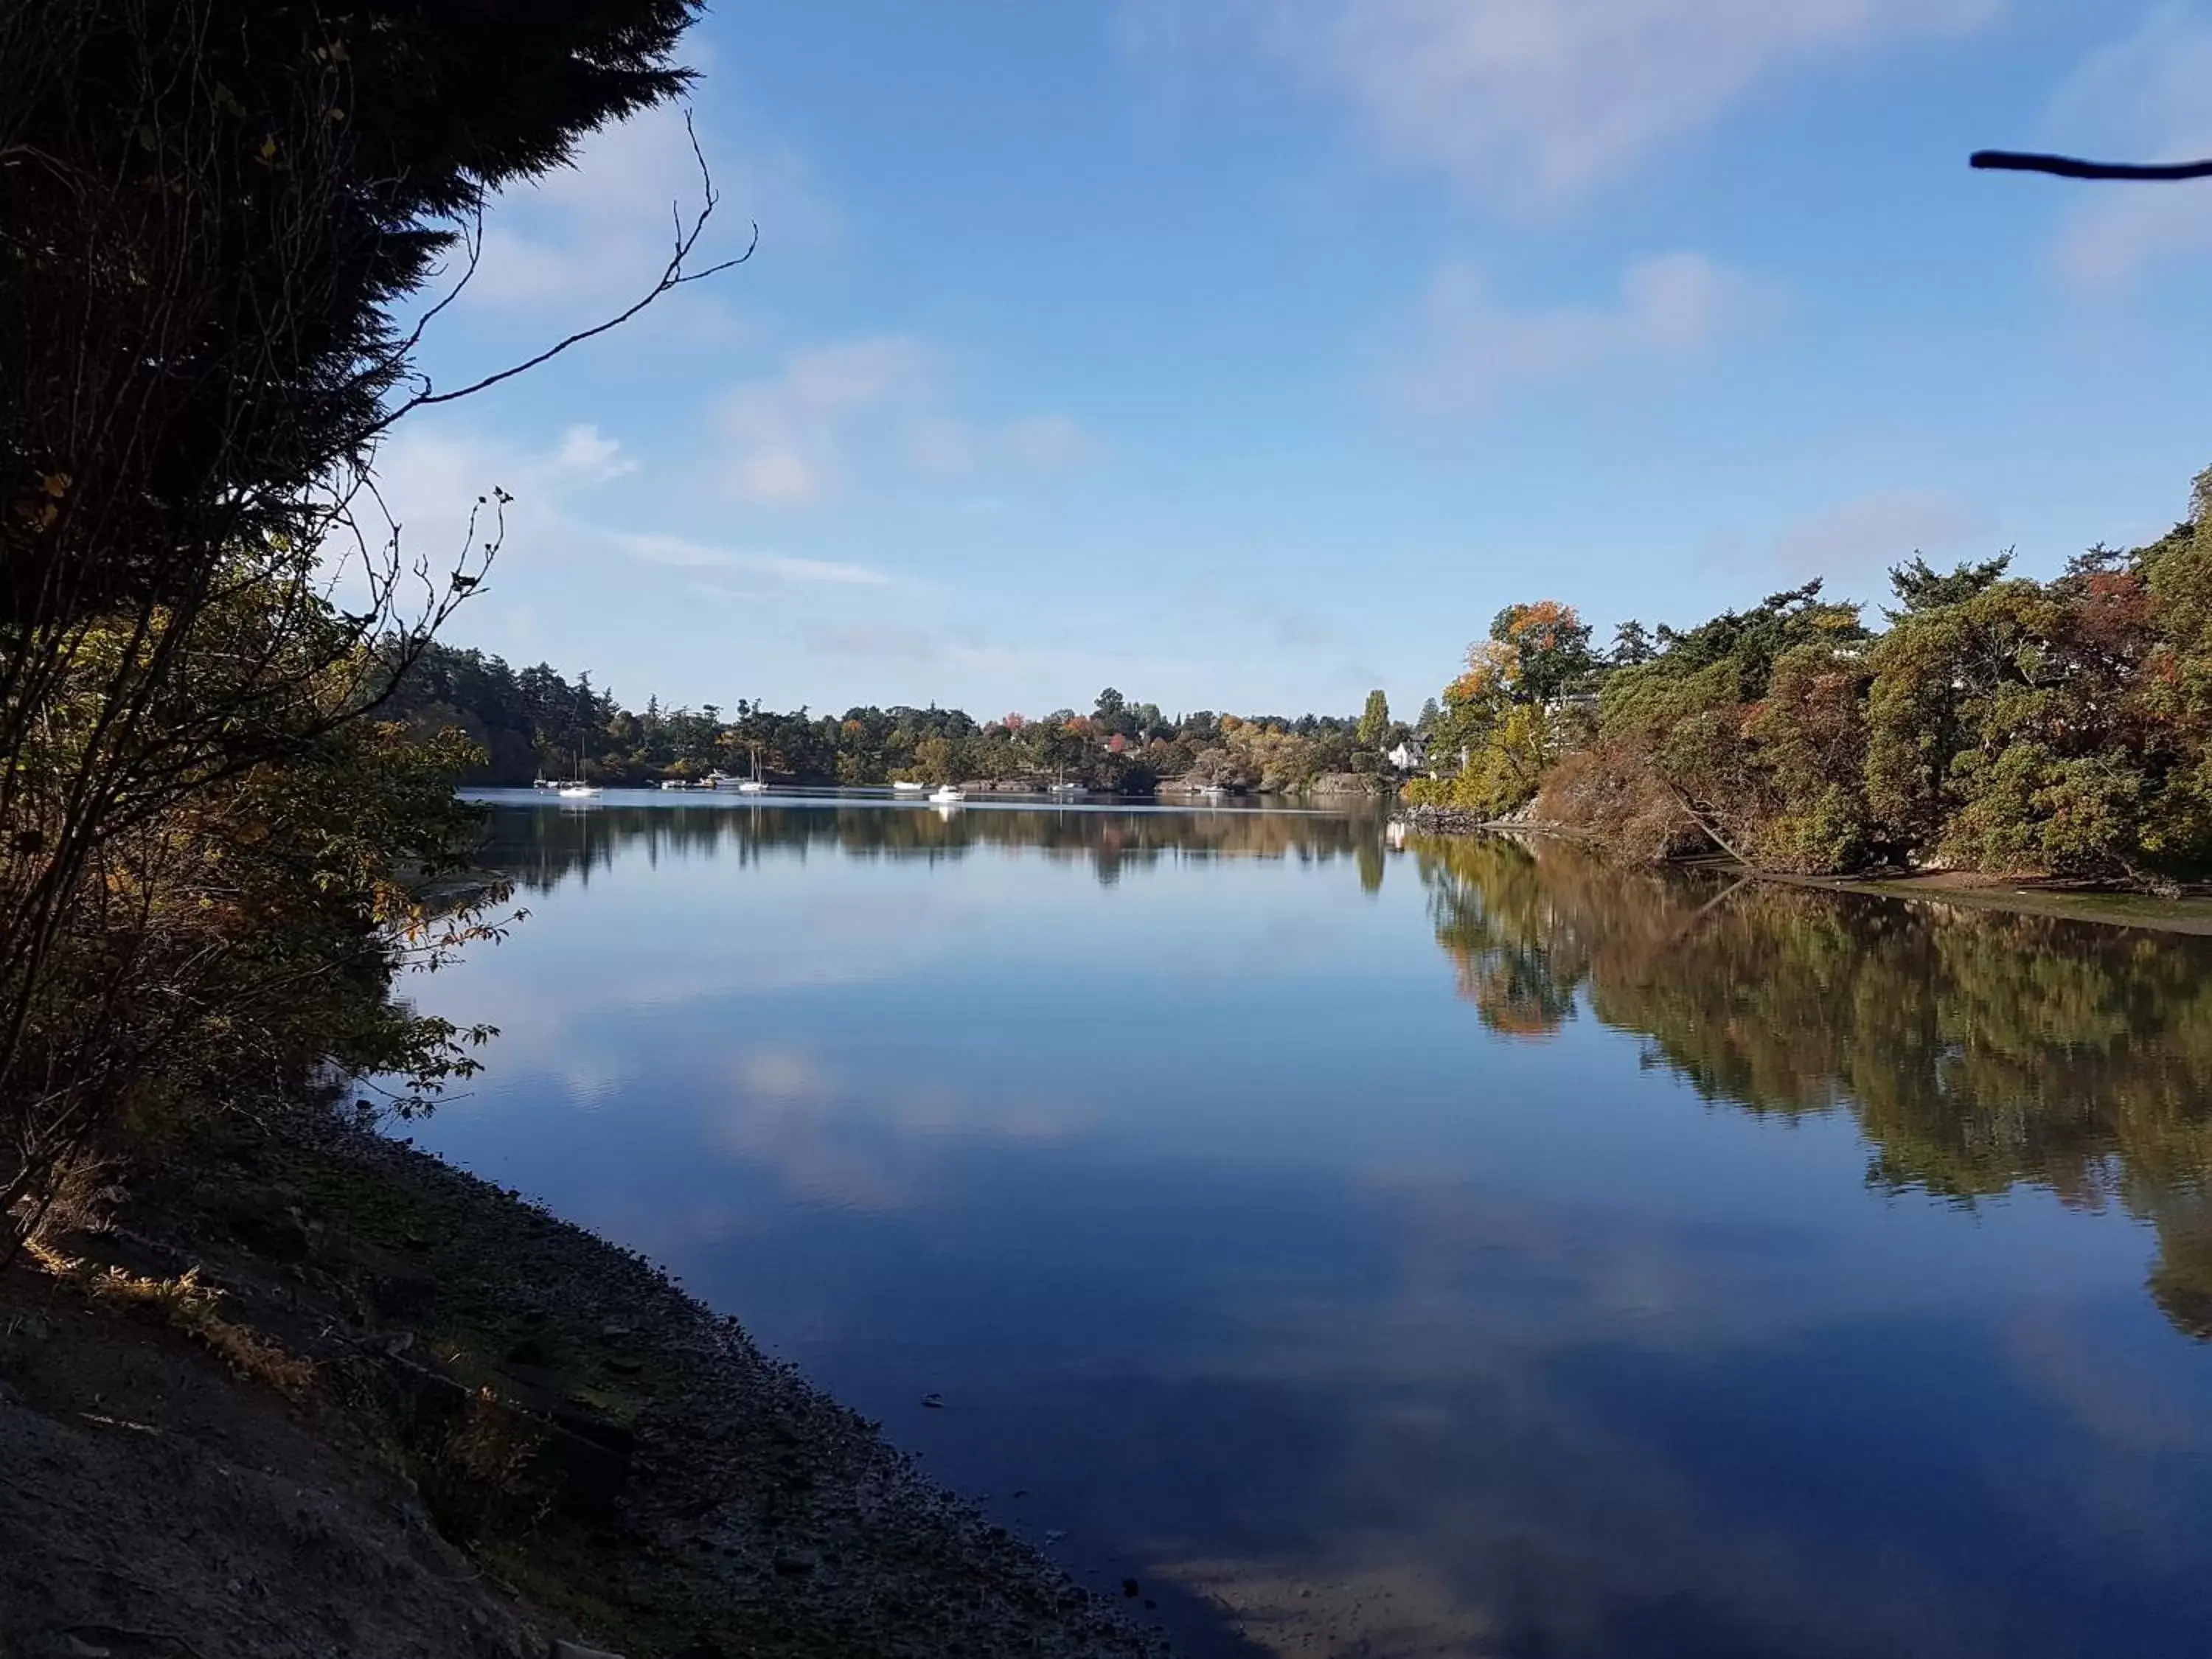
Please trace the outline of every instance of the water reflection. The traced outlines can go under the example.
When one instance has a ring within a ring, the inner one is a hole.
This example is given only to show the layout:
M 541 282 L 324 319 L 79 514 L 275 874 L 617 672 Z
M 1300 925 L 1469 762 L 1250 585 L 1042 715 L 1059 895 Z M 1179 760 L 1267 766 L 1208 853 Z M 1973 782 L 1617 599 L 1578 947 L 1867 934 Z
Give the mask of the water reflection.
M 2083 1210 L 2118 1204 L 2156 1224 L 2160 1247 L 2149 1289 L 2175 1325 L 2199 1339 L 2212 1337 L 2212 952 L 2203 939 L 2036 917 L 1862 899 L 1779 885 L 1612 867 L 1569 846 L 1493 840 L 1415 842 L 1440 942 L 1455 965 L 1461 988 L 1494 1030 L 1524 1037 L 1557 1033 L 1584 999 L 1598 1021 L 1648 1039 L 1648 1058 L 1691 1081 L 1704 1097 L 1765 1114 L 1848 1111 L 1870 1146 L 1869 1182 L 1971 1201 L 2032 1182 Z
M 1391 843 L 1378 825 L 1314 815 L 913 809 L 847 804 L 624 803 L 586 812 L 532 805 L 498 813 L 490 854 L 533 888 L 531 920 L 507 943 L 428 982 L 441 1012 L 503 1028 L 477 1089 L 425 1127 L 432 1143 L 661 1260 L 1017 1528 L 1110 1583 L 1136 1576 L 1191 1653 L 1295 1656 L 2194 1655 L 2212 1609 L 2212 1352 L 2175 1333 L 2205 1329 L 2205 942 L 1604 869 L 1560 848 Z
M 496 861 L 527 890 L 546 891 L 573 874 L 584 880 L 633 851 L 655 860 L 666 854 L 727 856 L 746 864 L 775 855 L 830 853 L 847 857 L 939 860 L 994 849 L 1036 848 L 1051 860 L 1088 862 L 1100 884 L 1110 886 L 1126 869 L 1149 867 L 1165 860 L 1211 857 L 1291 858 L 1307 862 L 1356 858 L 1364 888 L 1374 891 L 1382 877 L 1381 842 L 1374 823 L 1354 816 L 1238 809 L 1163 811 L 974 805 L 962 807 L 886 806 L 882 801 L 825 799 L 801 805 L 734 805 L 712 800 L 661 804 L 594 804 L 588 811 L 529 809 L 501 815 L 495 849 Z M 511 808 L 530 799 L 518 792 L 485 792 L 481 798 Z

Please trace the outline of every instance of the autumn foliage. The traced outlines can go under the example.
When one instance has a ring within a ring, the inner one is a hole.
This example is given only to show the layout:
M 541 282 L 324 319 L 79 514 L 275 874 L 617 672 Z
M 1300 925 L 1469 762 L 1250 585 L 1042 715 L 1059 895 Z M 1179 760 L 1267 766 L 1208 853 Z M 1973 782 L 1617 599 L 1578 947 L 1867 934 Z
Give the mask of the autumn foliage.
M 1940 867 L 2124 881 L 2156 888 L 2212 867 L 2212 476 L 2198 480 L 2193 517 L 2152 545 L 2125 552 L 2094 549 L 2050 582 L 2012 577 L 2006 556 L 1938 573 L 1917 557 L 1891 573 L 1897 605 L 1877 632 L 1857 605 L 1829 600 L 1815 581 L 1684 631 L 1624 627 L 1622 647 L 1600 658 L 1573 609 L 1549 600 L 1504 611 L 1447 690 L 1437 730 L 1450 775 L 1410 788 L 1413 799 L 1501 816 L 1522 807 L 1640 859 L 1717 848 L 1759 867 L 1810 872 Z

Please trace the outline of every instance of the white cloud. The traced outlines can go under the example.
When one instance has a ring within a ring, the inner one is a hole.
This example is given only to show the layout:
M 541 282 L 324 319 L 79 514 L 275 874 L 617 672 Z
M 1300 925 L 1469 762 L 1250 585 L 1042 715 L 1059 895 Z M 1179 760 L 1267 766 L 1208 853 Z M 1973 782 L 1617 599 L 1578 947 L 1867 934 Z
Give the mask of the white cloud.
M 883 573 L 866 567 L 844 562 L 807 559 L 776 554 L 734 550 L 668 535 L 634 532 L 606 532 L 608 541 L 628 556 L 651 563 L 687 569 L 709 569 L 760 578 L 775 583 L 857 586 L 886 586 L 891 579 Z
M 898 672 L 917 691 L 889 694 L 919 701 L 937 678 L 951 672 L 990 678 L 997 689 L 975 693 L 970 701 L 989 707 L 1021 706 L 1042 687 L 1138 684 L 1158 688 L 1189 672 L 1190 658 L 1084 647 L 1063 636 L 1042 640 L 1029 635 L 1013 643 L 994 637 L 990 626 L 976 620 L 915 618 L 910 608 L 872 621 L 820 620 L 804 627 L 801 636 L 809 655 L 839 661 L 839 676 L 849 676 L 854 663 Z
M 1878 491 L 1813 514 L 1785 528 L 1774 538 L 1766 561 L 1787 575 L 1801 579 L 1819 575 L 1843 579 L 1882 571 L 1922 551 L 1934 556 L 1955 553 L 1987 530 L 1984 523 L 1952 497 L 1928 489 Z
M 640 471 L 621 444 L 590 424 L 571 427 L 550 448 L 533 452 L 464 428 L 424 426 L 407 429 L 386 446 L 378 465 L 380 493 L 405 528 L 407 546 L 431 553 L 434 568 L 448 547 L 457 553 L 471 507 L 497 487 L 514 496 L 505 510 L 507 534 L 501 568 L 553 564 L 600 567 L 611 554 L 638 563 L 718 576 L 724 585 L 717 591 L 756 594 L 766 588 L 855 589 L 889 586 L 893 580 L 883 572 L 854 563 L 732 548 L 673 534 L 607 529 L 592 523 L 592 492 Z
M 1000 424 L 979 423 L 945 411 L 947 379 L 942 358 L 924 343 L 908 337 L 887 336 L 824 344 L 793 353 L 776 374 L 734 387 L 717 404 L 711 422 L 727 449 L 723 483 L 736 498 L 760 506 L 811 506 L 834 494 L 860 447 L 872 443 L 924 472 L 957 475 L 990 466 L 1054 471 L 1091 459 L 1098 447 L 1075 422 L 1058 415 L 1031 416 Z
M 618 441 L 605 437 L 594 423 L 574 425 L 566 431 L 552 459 L 554 469 L 563 477 L 599 483 L 636 471 L 636 462 L 624 454 Z
M 1378 148 L 1395 159 L 1443 170 L 1470 192 L 1545 196 L 1569 193 L 1627 170 L 1659 143 L 1705 125 L 1758 82 L 1786 69 L 1896 39 L 1963 33 L 1994 15 L 2000 0 L 1211 0 L 1194 21 L 1191 0 L 1129 0 L 1137 39 L 1176 46 L 1213 28 L 1258 44 L 1325 94 L 1346 104 Z
M 909 434 L 908 452 L 916 465 L 928 471 L 950 473 L 967 472 L 985 466 L 1008 466 L 1030 472 L 1057 472 L 1091 463 L 1103 453 L 1103 446 L 1092 434 L 1072 419 L 1055 414 L 1023 417 L 998 425 L 980 425 L 945 416 L 918 422 Z
M 908 434 L 908 453 L 915 465 L 927 471 L 957 473 L 969 471 L 977 462 L 976 435 L 965 422 L 951 418 L 930 418 L 916 422 Z
M 1097 456 L 1100 447 L 1097 441 L 1074 421 L 1059 415 L 1042 415 L 1015 421 L 1006 426 L 997 435 L 1004 452 L 1017 460 L 1041 470 L 1055 470 L 1084 465 Z
M 2197 10 L 2167 7 L 2154 13 L 2135 33 L 2100 51 L 2073 77 L 2054 104 L 2048 129 L 2056 147 L 2100 153 L 2099 159 L 2160 161 L 2198 159 L 2212 154 L 2212 22 Z M 2082 187 L 2058 239 L 2054 255 L 2062 276 L 2079 287 L 2117 288 L 2161 257 L 2199 252 L 2212 246 L 2212 197 L 2201 184 L 2103 184 Z
M 822 466 L 793 447 L 771 443 L 755 448 L 738 459 L 733 477 L 733 491 L 742 499 L 761 504 L 796 505 L 811 501 L 823 493 L 825 486 Z
M 927 630 L 891 624 L 817 628 L 808 635 L 808 647 L 817 653 L 872 660 L 919 665 L 941 663 L 948 654 L 946 641 Z
M 927 392 L 932 372 L 930 356 L 918 341 L 884 336 L 812 348 L 791 356 L 778 376 L 739 386 L 725 397 L 714 415 L 714 426 L 732 451 L 726 483 L 738 498 L 760 505 L 807 505 L 829 493 L 843 465 L 848 441 L 846 427 L 854 416 L 895 404 L 913 404 Z
M 598 131 L 580 146 L 574 164 L 502 195 L 488 210 L 481 262 L 467 294 L 471 305 L 563 314 L 626 304 L 645 292 L 662 271 L 672 250 L 674 207 L 689 221 L 702 205 L 701 177 L 680 110 L 664 106 Z M 742 252 L 757 221 L 764 247 L 817 245 L 836 235 L 836 216 L 819 201 L 799 161 L 787 149 L 733 148 L 702 130 L 700 137 L 720 202 L 693 264 L 702 265 Z M 684 303 L 695 308 L 706 295 L 692 289 Z
M 448 550 L 459 554 L 471 509 L 495 489 L 505 489 L 514 499 L 503 508 L 507 533 L 503 562 L 574 533 L 564 521 L 566 510 L 583 492 L 635 472 L 639 465 L 622 445 L 592 424 L 572 425 L 550 449 L 534 452 L 463 428 L 417 421 L 402 428 L 379 449 L 374 471 L 379 495 L 402 531 L 406 548 L 431 556 L 434 565 Z
M 1402 400 L 1414 408 L 1433 411 L 1486 410 L 1511 386 L 1580 376 L 1616 363 L 1692 360 L 1727 331 L 1756 326 L 1773 313 L 1778 301 L 1764 284 L 1695 252 L 1672 252 L 1637 260 L 1624 271 L 1616 299 L 1607 305 L 1565 305 L 1516 312 L 1498 302 L 1480 272 L 1467 264 L 1449 264 L 1436 276 L 1425 302 L 1416 337 L 1404 353 L 1405 365 L 1391 377 Z

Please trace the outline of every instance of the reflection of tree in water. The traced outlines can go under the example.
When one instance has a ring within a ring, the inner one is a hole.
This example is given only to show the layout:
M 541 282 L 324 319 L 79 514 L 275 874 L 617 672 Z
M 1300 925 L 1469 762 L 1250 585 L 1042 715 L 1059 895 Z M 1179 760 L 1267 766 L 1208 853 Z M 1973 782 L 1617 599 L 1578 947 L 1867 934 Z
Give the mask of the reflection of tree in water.
M 1556 900 L 1551 872 L 1514 843 L 1486 839 L 1413 843 L 1418 866 L 1429 891 L 1439 941 L 1455 964 L 1461 994 L 1477 1006 L 1486 1025 L 1506 1035 L 1537 1038 L 1554 1034 L 1575 1012 L 1576 994 L 1589 973 L 1586 937 Z
M 1381 839 L 1370 835 L 1358 838 L 1354 847 L 1362 890 L 1371 896 L 1380 891 L 1383 881 L 1385 870 L 1385 850 Z
M 1758 883 L 1732 888 L 1724 877 L 1612 868 L 1568 847 L 1486 840 L 1416 844 L 1441 943 L 1486 1024 L 1515 1035 L 1552 1032 L 1572 1015 L 1582 991 L 1600 1022 L 1645 1037 L 1650 1057 L 1688 1080 L 1706 1098 L 1767 1114 L 1849 1109 L 1874 1148 L 1869 1179 L 1888 1188 L 1916 1187 L 1964 1202 L 2034 1182 L 2080 1208 L 2118 1204 L 2156 1225 L 2162 1248 L 2150 1290 L 2177 1326 L 2212 1338 L 2212 941 L 2036 917 L 1863 899 Z
M 1127 869 L 1218 857 L 1331 860 L 1373 848 L 1379 885 L 1379 824 L 1352 817 L 1246 811 L 1146 813 L 983 809 L 951 812 L 823 802 L 818 805 L 518 806 L 495 808 L 484 856 L 489 863 L 529 890 L 548 891 L 574 873 L 580 882 L 611 863 L 618 849 L 626 855 L 719 857 L 748 863 L 831 849 L 848 858 L 933 860 L 962 858 L 975 848 L 1031 849 L 1055 862 L 1088 861 L 1100 884 L 1111 886 Z

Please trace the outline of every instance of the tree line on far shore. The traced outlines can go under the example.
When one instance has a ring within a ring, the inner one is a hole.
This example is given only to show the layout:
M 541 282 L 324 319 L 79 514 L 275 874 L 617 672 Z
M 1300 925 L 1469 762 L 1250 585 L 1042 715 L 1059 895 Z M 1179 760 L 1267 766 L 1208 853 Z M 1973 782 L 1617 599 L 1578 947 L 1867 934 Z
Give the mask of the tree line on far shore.
M 425 738 L 448 730 L 467 736 L 483 754 L 469 782 L 507 786 L 579 775 L 598 783 L 632 783 L 753 773 L 788 784 L 865 786 L 901 781 L 1069 782 L 1100 791 L 1143 793 L 1175 779 L 1240 790 L 1297 793 L 1331 777 L 1382 775 L 1384 752 L 1407 736 L 1377 690 L 1360 715 L 1243 716 L 1205 711 L 1167 716 L 1154 702 L 1133 702 L 1113 687 L 1102 690 L 1087 710 L 1062 708 L 1033 718 L 1015 713 L 981 721 L 957 708 L 857 706 L 839 714 L 775 711 L 744 700 L 731 707 L 664 708 L 655 697 L 635 711 L 581 674 L 572 681 L 544 663 L 516 671 L 499 657 L 433 644 L 399 684 L 392 710 Z
M 1827 599 L 1818 580 L 1683 630 L 1625 623 L 1607 652 L 1571 607 L 1549 601 L 1508 608 L 1445 692 L 1429 749 L 1440 775 L 1407 786 L 1410 800 L 1497 818 L 1516 813 L 1588 835 L 1618 854 L 1650 860 L 1717 848 L 1753 866 L 1810 874 L 1944 868 L 2123 881 L 2157 890 L 2212 872 L 2212 471 L 2197 480 L 2192 516 L 2146 547 L 2089 550 L 2049 582 L 2014 576 L 2008 555 L 1937 571 L 1917 555 L 1890 572 L 1893 599 L 1876 626 L 1859 604 Z

